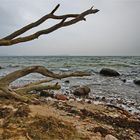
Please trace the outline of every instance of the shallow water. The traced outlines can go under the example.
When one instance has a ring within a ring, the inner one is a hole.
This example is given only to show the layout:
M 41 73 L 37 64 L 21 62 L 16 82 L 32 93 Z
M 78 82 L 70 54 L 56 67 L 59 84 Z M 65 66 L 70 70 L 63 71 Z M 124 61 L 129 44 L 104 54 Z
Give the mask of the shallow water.
M 87 85 L 91 88 L 91 92 L 90 95 L 93 96 L 105 97 L 108 99 L 112 100 L 112 98 L 118 99 L 122 99 L 125 101 L 123 102 L 128 102 L 127 105 L 129 105 L 129 102 L 133 103 L 134 101 L 135 106 L 139 111 L 140 105 L 140 86 L 135 85 L 133 82 L 134 79 L 140 78 L 140 57 L 111 57 L 79 56 L 27 56 L 24 56 L 20 57 L 0 57 L 0 66 L 4 68 L 0 70 L 0 76 L 3 76 L 13 71 L 23 68 L 27 66 L 36 65 L 42 65 L 53 71 L 57 72 L 82 71 L 87 71 L 92 73 L 92 76 L 88 77 L 72 78 L 67 78 L 70 80 L 70 84 L 68 86 L 63 83 L 64 80 L 62 80 L 62 87 L 63 89 L 74 86 L 75 85 Z M 116 70 L 121 73 L 121 76 L 116 78 L 100 76 L 98 73 L 103 67 L 112 68 Z M 25 77 L 18 80 L 14 83 L 19 85 L 35 80 L 37 80 L 44 77 L 38 74 L 30 74 L 29 76 L 25 76 Z M 121 80 L 126 79 L 125 83 Z

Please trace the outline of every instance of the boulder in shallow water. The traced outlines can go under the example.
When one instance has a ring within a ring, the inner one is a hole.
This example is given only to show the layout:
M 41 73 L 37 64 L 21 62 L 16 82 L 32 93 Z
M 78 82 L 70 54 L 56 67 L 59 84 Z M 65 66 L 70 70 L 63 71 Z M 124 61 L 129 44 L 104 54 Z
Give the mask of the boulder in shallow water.
M 136 85 L 140 85 L 140 78 L 139 80 L 137 79 L 133 81 Z
M 107 68 L 103 68 L 102 70 L 101 68 L 100 74 L 106 76 L 120 76 L 120 74 L 115 70 Z
M 82 86 L 77 88 L 73 91 L 73 94 L 76 96 L 88 96 L 89 92 L 90 92 L 90 88 L 86 86 Z

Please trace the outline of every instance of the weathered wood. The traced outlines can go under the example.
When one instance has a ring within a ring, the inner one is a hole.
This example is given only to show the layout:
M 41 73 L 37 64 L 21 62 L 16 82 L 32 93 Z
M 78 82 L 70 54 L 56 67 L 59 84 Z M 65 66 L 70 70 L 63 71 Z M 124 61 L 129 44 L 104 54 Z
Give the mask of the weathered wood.
M 84 18 L 88 15 L 97 13 L 100 10 L 96 9 L 93 9 L 93 7 L 85 11 L 80 14 L 73 14 L 59 15 L 61 16 L 54 15 L 54 14 L 59 7 L 60 5 L 58 4 L 50 13 L 44 16 L 38 20 L 34 22 L 29 24 L 22 28 L 3 38 L 1 39 L 0 40 L 0 46 L 7 46 L 24 42 L 30 41 L 36 39 L 40 36 L 46 34 L 48 34 L 60 28 L 72 25 L 80 21 L 85 20 L 87 20 Z M 47 20 L 49 19 L 60 20 L 61 20 L 60 22 L 56 24 L 49 28 L 42 30 L 36 32 L 30 35 L 23 37 L 19 37 L 17 36 L 21 35 L 26 32 L 33 28 L 34 28 L 38 26 Z
M 0 79 L 0 96 L 5 96 L 3 97 L 11 98 L 9 97 L 15 98 L 21 101 L 27 102 L 31 100 L 30 99 L 24 96 L 20 96 L 23 94 L 26 95 L 28 92 L 36 90 L 37 91 L 52 89 L 53 90 L 58 90 L 62 87 L 57 83 L 52 85 L 42 85 L 42 83 L 46 83 L 51 81 L 55 79 L 60 79 L 68 77 L 89 76 L 90 76 L 90 74 L 85 72 L 80 72 L 64 73 L 58 74 L 60 73 L 54 73 L 50 71 L 46 68 L 42 66 L 30 66 L 32 67 L 27 67 L 21 70 L 18 70 L 7 75 Z M 43 80 L 28 84 L 22 87 L 15 89 L 13 89 L 9 87 L 10 83 L 11 83 L 16 80 L 29 74 L 31 73 L 38 73 L 43 75 L 47 77 L 50 77 L 50 79 L 47 79 Z

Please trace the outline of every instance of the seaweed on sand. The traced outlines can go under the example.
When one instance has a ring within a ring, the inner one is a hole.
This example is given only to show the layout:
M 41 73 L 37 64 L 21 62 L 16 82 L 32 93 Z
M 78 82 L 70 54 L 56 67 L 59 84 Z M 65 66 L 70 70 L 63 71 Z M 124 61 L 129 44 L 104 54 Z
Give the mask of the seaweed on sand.
M 33 121 L 28 129 L 28 135 L 34 140 L 45 140 L 43 139 L 48 140 L 52 139 L 55 140 L 69 140 L 67 139 L 71 140 L 75 139 L 77 140 L 82 138 L 82 136 L 80 136 L 75 127 L 71 124 L 67 122 L 65 122 L 59 119 L 52 116 L 45 118 L 47 117 L 40 116 L 36 116 L 34 121 Z

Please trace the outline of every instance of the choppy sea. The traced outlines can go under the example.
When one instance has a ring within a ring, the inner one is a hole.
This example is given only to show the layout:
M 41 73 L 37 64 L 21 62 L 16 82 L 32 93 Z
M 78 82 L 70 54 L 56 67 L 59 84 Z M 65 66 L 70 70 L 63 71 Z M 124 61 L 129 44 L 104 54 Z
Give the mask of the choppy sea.
M 13 71 L 24 68 L 25 67 L 35 65 L 42 65 L 55 72 L 62 72 L 81 71 L 85 71 L 90 72 L 93 74 L 89 77 L 82 77 L 68 78 L 70 82 L 69 85 L 65 85 L 63 80 L 61 81 L 62 87 L 64 90 L 67 86 L 72 87 L 70 86 L 81 85 L 86 85 L 90 87 L 91 91 L 90 95 L 95 96 L 99 98 L 105 97 L 108 100 L 113 101 L 114 98 L 118 100 L 123 100 L 124 104 L 120 104 L 125 106 L 125 103 L 128 110 L 133 111 L 133 108 L 140 112 L 140 86 L 134 84 L 133 81 L 135 79 L 140 79 L 140 56 L 114 56 L 116 57 L 108 56 L 1 56 L 0 59 L 0 65 L 3 69 L 0 69 L 0 77 L 2 77 L 7 74 Z M 45 77 L 39 74 L 31 74 L 29 75 L 24 77 L 14 82 L 14 84 L 19 85 L 27 83 L 31 81 L 32 81 L 44 78 Z M 100 75 L 99 72 L 102 68 L 111 68 L 116 70 L 122 75 L 119 77 L 105 77 Z M 126 82 L 122 82 L 125 78 Z

